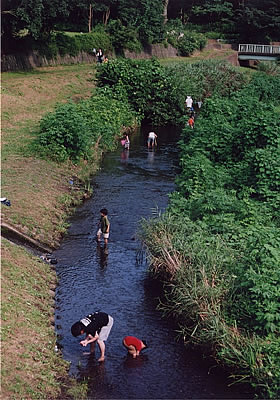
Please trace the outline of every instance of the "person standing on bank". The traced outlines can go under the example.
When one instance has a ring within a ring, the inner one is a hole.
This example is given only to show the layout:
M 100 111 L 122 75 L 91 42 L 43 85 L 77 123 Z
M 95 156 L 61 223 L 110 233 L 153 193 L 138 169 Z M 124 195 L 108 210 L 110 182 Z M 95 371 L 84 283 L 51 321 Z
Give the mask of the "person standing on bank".
M 148 148 L 149 148 L 151 147 L 149 146 L 154 147 L 154 145 L 158 145 L 157 144 L 156 140 L 157 136 L 155 132 L 149 132 L 148 137 L 148 142 L 147 140 Z
M 103 61 L 103 52 L 101 48 L 99 48 L 98 52 L 96 54 L 97 58 L 97 62 L 100 63 L 104 62 Z
M 110 223 L 107 216 L 108 214 L 108 210 L 105 208 L 104 208 L 100 210 L 100 212 L 101 216 L 98 224 L 97 239 L 98 242 L 102 241 L 101 240 L 101 235 L 103 235 L 105 247 L 108 243 L 110 226 Z
M 136 337 L 132 336 L 125 336 L 123 340 L 123 344 L 127 349 L 129 354 L 130 354 L 135 358 L 139 355 L 142 350 L 148 347 L 147 344 L 145 340 L 141 340 Z
M 95 343 L 97 342 L 101 353 L 100 357 L 97 361 L 101 362 L 105 360 L 105 341 L 107 340 L 113 325 L 113 318 L 109 315 L 103 312 L 95 312 L 90 314 L 72 325 L 71 330 L 72 336 L 76 337 L 85 333 L 87 337 L 79 343 L 85 348 L 90 343 L 90 352 L 94 354 L 95 348 Z

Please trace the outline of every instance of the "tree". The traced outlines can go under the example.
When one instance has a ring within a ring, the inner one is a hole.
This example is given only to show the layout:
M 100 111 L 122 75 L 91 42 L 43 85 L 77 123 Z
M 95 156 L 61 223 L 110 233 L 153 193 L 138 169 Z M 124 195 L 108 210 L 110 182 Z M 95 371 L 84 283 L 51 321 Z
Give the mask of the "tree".
M 3 22 L 3 26 L 2 31 L 4 36 L 12 37 L 18 35 L 19 31 L 25 29 L 31 37 L 36 40 L 49 34 L 54 27 L 56 23 L 60 21 L 60 19 L 68 15 L 68 4 L 67 0 L 6 0 L 4 6 L 4 11 L 2 8 Z
M 168 8 L 169 0 L 163 0 L 164 9 L 163 12 L 164 23 L 165 25 L 168 20 Z
M 267 0 L 264 2 L 261 0 L 247 0 L 243 7 L 238 10 L 236 14 L 236 25 L 241 37 L 254 43 L 264 43 L 269 42 L 272 40 L 280 41 L 280 2 L 276 0 Z

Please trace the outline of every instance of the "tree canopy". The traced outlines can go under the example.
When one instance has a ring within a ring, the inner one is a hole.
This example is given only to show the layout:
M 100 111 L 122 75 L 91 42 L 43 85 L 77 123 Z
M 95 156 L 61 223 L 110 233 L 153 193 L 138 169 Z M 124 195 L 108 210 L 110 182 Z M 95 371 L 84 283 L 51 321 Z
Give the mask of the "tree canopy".
M 246 40 L 255 43 L 267 43 L 280 40 L 280 4 L 279 0 L 221 0 L 193 0 L 189 1 L 181 0 L 2 0 L 2 39 L 7 40 L 25 35 L 35 40 L 41 40 L 55 30 L 66 30 L 76 32 L 87 32 L 101 25 L 110 32 L 110 25 L 118 26 L 121 31 L 128 31 L 129 36 L 133 31 L 136 38 L 143 44 L 159 43 L 163 40 L 166 22 L 177 20 L 183 25 L 191 25 L 201 32 L 213 31 L 226 36 L 232 35 L 238 41 Z

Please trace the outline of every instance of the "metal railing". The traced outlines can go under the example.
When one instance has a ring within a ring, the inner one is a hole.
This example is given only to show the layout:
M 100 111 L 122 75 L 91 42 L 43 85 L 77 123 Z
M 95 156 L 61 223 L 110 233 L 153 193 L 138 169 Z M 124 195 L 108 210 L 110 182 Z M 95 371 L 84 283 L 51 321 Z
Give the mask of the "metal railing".
M 238 52 L 240 53 L 253 54 L 273 55 L 275 55 L 279 54 L 280 56 L 280 46 L 270 45 L 249 44 L 248 44 L 239 44 Z

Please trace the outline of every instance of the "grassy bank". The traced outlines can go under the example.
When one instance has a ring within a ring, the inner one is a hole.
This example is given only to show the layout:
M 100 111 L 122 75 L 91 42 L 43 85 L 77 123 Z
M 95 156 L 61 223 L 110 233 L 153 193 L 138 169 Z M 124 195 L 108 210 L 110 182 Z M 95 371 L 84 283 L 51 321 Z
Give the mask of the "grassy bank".
M 92 65 L 76 65 L 44 68 L 27 73 L 2 73 L 2 196 L 11 200 L 11 207 L 2 206 L 2 221 L 42 243 L 55 247 L 67 227 L 67 218 L 75 205 L 81 202 L 86 187 L 80 182 L 86 182 L 88 176 L 97 168 L 100 155 L 96 150 L 96 158 L 89 164 L 84 162 L 77 165 L 70 163 L 59 164 L 34 157 L 30 150 L 30 145 L 39 120 L 46 112 L 51 111 L 57 102 L 65 102 L 71 99 L 75 102 L 80 99 L 89 97 L 94 85 L 92 79 L 95 72 Z M 32 256 L 26 251 L 2 238 L 2 322 L 2 398 L 8 399 L 31 398 L 47 399 L 61 397 L 62 383 L 67 379 L 67 364 L 55 351 L 55 333 L 52 325 L 54 306 L 54 291 L 56 283 L 56 275 L 49 265 L 41 262 L 38 257 Z M 69 185 L 69 178 L 80 185 Z M 75 397 L 82 397 L 79 388 Z

